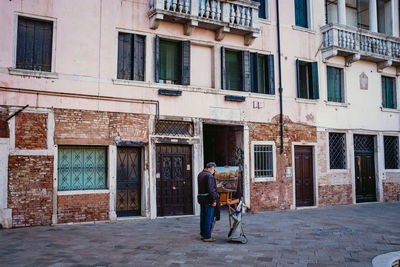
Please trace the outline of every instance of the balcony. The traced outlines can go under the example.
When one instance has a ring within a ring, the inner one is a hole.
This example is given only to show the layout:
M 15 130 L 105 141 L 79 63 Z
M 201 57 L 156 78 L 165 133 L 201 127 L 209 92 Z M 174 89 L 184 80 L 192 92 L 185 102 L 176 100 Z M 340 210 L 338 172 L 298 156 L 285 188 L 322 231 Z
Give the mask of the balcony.
M 357 60 L 363 60 L 377 63 L 377 69 L 380 73 L 384 68 L 392 66 L 397 66 L 397 74 L 400 75 L 400 38 L 370 31 L 337 24 L 329 24 L 322 27 L 323 41 L 321 50 L 322 52 L 323 61 L 335 56 L 341 56 L 345 57 L 347 67 Z
M 161 21 L 167 21 L 184 24 L 184 35 L 191 35 L 196 27 L 208 29 L 215 31 L 215 40 L 220 41 L 224 38 L 226 33 L 238 34 L 244 36 L 244 41 L 245 45 L 251 45 L 255 38 L 257 37 L 260 30 L 258 24 L 258 9 L 259 3 L 248 0 L 225 1 L 221 0 L 150 0 L 150 9 L 148 13 L 150 20 L 150 29 L 157 29 Z

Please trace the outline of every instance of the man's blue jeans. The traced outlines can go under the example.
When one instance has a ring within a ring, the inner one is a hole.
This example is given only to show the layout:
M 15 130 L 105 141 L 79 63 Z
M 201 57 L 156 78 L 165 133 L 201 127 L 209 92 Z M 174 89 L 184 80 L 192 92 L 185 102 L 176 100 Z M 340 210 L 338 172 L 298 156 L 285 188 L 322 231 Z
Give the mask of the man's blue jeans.
M 214 220 L 214 207 L 210 205 L 206 204 L 201 204 L 200 207 L 201 207 L 200 214 L 200 235 L 206 239 L 212 238 L 211 237 L 211 231 Z

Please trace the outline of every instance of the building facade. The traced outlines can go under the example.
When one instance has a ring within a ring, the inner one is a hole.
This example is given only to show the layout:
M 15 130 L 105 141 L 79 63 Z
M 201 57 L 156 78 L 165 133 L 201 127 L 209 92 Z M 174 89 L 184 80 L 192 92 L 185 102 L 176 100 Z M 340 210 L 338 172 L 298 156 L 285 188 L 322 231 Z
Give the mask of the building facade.
M 40 0 L 36 1 L 11 0 L 1 2 L 0 69 L 0 222 L 2 228 L 125 219 L 199 214 L 196 177 L 206 162 L 215 161 L 218 166 L 239 166 L 241 191 L 247 206 L 253 211 L 352 204 L 375 201 L 400 201 L 399 137 L 400 127 L 399 93 L 400 83 L 400 0 L 279 0 L 279 20 L 277 15 L 278 1 L 161 0 L 75 1 Z

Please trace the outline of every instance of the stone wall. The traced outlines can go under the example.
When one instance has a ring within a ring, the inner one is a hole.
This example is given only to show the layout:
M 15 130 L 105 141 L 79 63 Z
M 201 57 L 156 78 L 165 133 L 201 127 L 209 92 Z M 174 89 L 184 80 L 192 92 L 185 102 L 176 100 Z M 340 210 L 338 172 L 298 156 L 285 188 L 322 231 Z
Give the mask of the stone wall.
M 400 173 L 398 172 L 387 172 L 386 174 L 386 178 L 383 182 L 383 197 L 385 202 L 391 202 L 400 201 Z
M 293 203 L 293 190 L 292 177 L 285 177 L 285 167 L 292 167 L 292 142 L 316 142 L 316 127 L 293 123 L 289 120 L 286 120 L 284 128 L 284 149 L 282 154 L 280 154 L 280 129 L 278 124 L 272 124 L 250 123 L 249 126 L 249 151 L 251 151 L 251 141 L 274 141 L 276 146 L 276 181 L 260 182 L 255 182 L 253 177 L 251 177 L 251 186 L 250 190 L 251 206 L 253 211 L 262 210 L 289 209 Z M 250 158 L 250 167 L 251 165 L 252 155 Z
M 319 197 L 319 206 L 345 205 L 348 205 L 353 203 L 352 192 L 352 186 L 351 184 L 347 184 L 345 185 L 319 185 L 318 189 Z
M 53 206 L 52 207 L 53 187 L 53 156 L 9 156 L 8 183 L 8 205 L 12 210 L 12 221 L 13 227 L 31 226 L 38 225 L 50 225 L 51 221 Z
M 15 147 L 18 149 L 47 149 L 47 120 L 48 114 L 44 113 L 33 113 L 23 112 L 18 114 L 15 118 Z
M 71 195 L 58 195 L 58 223 L 78 222 L 97 221 L 109 220 L 109 194 L 108 193 L 104 194 L 93 194 Z

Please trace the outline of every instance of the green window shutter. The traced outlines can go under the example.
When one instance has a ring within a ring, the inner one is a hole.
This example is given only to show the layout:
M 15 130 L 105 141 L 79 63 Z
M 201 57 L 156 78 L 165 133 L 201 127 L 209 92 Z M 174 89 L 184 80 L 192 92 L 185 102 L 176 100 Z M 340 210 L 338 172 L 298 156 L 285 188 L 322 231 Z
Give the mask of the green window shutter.
M 181 44 L 181 84 L 184 85 L 190 85 L 190 41 L 182 41 Z
M 170 82 L 174 84 L 180 83 L 180 68 L 181 64 L 180 55 L 180 43 L 178 42 L 164 40 L 160 40 L 159 45 L 159 62 L 160 66 L 159 71 L 159 79 L 164 81 L 166 83 Z
M 304 27 L 308 27 L 308 12 L 307 1 L 309 0 L 295 0 L 295 20 L 296 26 Z
M 266 82 L 265 80 L 266 72 L 265 59 L 264 55 L 259 55 L 257 59 L 258 70 L 257 77 L 258 89 L 257 93 L 265 93 Z
M 20 69 L 29 69 L 33 70 L 33 57 L 34 51 L 33 53 L 34 43 L 34 24 L 33 22 L 20 17 L 18 19 L 17 48 L 16 68 Z
M 251 53 L 251 83 L 252 81 L 251 87 L 251 91 L 257 93 L 258 91 L 258 53 Z
M 275 85 L 274 68 L 274 55 L 267 55 L 266 58 L 267 58 L 268 74 L 268 92 L 265 93 L 271 94 L 275 94 Z
M 335 96 L 335 83 L 336 85 L 335 78 L 335 73 L 334 68 L 330 67 L 327 67 L 327 71 L 328 89 L 328 101 L 335 101 L 334 94 Z
M 134 56 L 133 61 L 133 68 L 134 72 L 133 79 L 136 80 L 140 81 L 144 81 L 145 58 L 145 44 L 144 37 L 139 35 L 134 34 L 136 35 L 133 35 L 133 52 Z
M 313 62 L 311 63 L 312 73 L 312 97 L 309 98 L 313 99 L 319 99 L 319 91 L 318 70 L 318 66 L 317 62 Z
M 159 36 L 156 35 L 154 40 L 155 44 L 155 82 L 158 83 L 159 81 L 160 62 L 160 52 L 159 54 L 160 48 L 159 50 L 160 44 L 160 40 Z
M 386 77 L 386 100 L 387 108 L 393 108 L 393 85 L 392 78 L 388 77 Z
M 226 77 L 226 89 L 229 90 L 241 91 L 243 87 L 242 78 L 243 74 L 242 73 L 242 69 L 241 56 L 240 52 L 225 50 L 225 70 L 226 74 L 225 79 Z
M 396 109 L 397 109 L 397 94 L 396 83 L 396 79 L 393 79 L 392 88 L 393 104 L 393 108 Z
M 241 52 L 242 76 L 242 90 L 240 91 L 247 91 L 247 92 L 251 90 L 251 84 L 250 77 L 251 79 L 250 68 L 250 52 L 248 51 L 243 51 Z
M 384 77 L 381 78 L 382 95 L 382 105 L 385 109 L 387 107 L 386 100 L 386 78 Z
M 259 15 L 258 13 L 259 18 L 267 19 L 266 18 L 267 11 L 266 8 L 266 1 L 269 1 L 267 0 L 255 0 L 260 3 L 258 11 L 259 11 Z
M 221 47 L 221 85 L 222 89 L 226 90 L 227 89 L 226 82 L 226 76 L 227 78 L 226 69 L 225 52 L 225 48 L 223 47 Z
M 132 59 L 132 45 L 133 45 L 132 41 L 133 37 L 132 34 L 123 33 L 119 33 L 118 40 L 118 64 L 117 77 L 118 79 L 122 79 L 131 80 L 132 78 L 132 66 L 133 68 Z
M 296 64 L 297 80 L 297 97 L 300 98 L 301 96 L 301 91 L 300 74 L 300 60 L 298 59 L 296 59 Z

